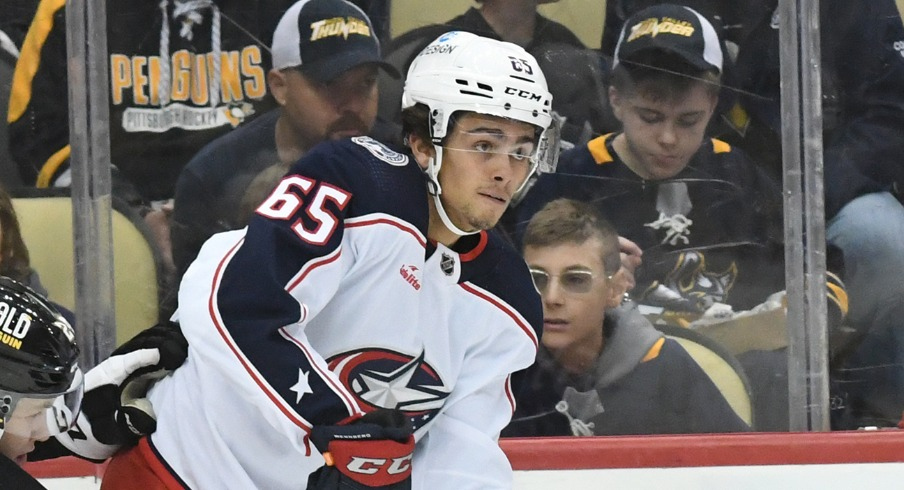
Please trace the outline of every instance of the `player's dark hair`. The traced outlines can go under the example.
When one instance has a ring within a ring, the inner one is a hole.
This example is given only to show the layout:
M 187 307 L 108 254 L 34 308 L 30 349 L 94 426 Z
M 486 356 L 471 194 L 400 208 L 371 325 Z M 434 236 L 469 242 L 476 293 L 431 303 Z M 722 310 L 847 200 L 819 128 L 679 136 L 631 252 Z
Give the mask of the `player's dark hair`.
M 431 134 L 429 120 L 429 108 L 424 104 L 418 103 L 410 107 L 403 109 L 401 113 L 402 131 L 403 136 L 406 141 L 410 135 L 414 135 L 426 141 L 431 141 Z
M 571 199 L 561 198 L 547 203 L 543 208 L 531 217 L 523 237 L 523 247 L 546 247 L 569 243 L 582 244 L 591 238 L 599 238 L 602 243 L 602 260 L 606 274 L 615 274 L 621 265 L 617 231 L 605 217 L 595 207 L 588 203 Z
M 675 55 L 662 50 L 650 50 L 640 54 L 629 61 L 625 60 L 616 65 L 612 72 L 610 82 L 611 86 L 626 96 L 638 95 L 656 101 L 669 101 L 678 99 L 689 91 L 695 84 L 703 83 L 708 93 L 717 97 L 721 87 L 721 77 L 716 71 L 702 71 Z
M 430 109 L 424 104 L 418 103 L 401 111 L 402 133 L 406 141 L 409 135 L 413 134 L 427 141 L 432 141 L 431 121 L 429 115 Z M 457 117 L 467 113 L 467 111 L 457 111 L 450 116 L 445 140 L 453 131 L 457 124 Z

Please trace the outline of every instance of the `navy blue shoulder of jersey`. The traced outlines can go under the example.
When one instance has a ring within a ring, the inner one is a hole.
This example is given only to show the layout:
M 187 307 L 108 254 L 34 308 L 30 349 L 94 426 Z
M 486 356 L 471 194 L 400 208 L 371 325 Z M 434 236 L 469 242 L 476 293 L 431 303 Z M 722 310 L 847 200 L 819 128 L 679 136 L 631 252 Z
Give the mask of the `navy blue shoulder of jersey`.
M 592 181 L 586 178 L 609 178 L 621 181 L 643 180 L 625 165 L 614 150 L 613 143 L 618 133 L 612 133 L 592 140 L 586 144 L 563 152 L 559 159 L 557 172 L 550 176 L 543 176 L 541 183 L 545 193 L 584 199 L 589 198 L 579 191 L 588 185 L 594 187 Z M 741 184 L 752 184 L 761 181 L 771 181 L 765 171 L 756 165 L 744 151 L 718 139 L 706 138 L 685 168 L 675 178 L 686 178 L 696 176 L 707 178 L 716 178 Z
M 534 287 L 528 268 L 522 257 L 509 242 L 497 230 L 490 230 L 481 235 L 485 241 L 478 253 L 461 255 L 462 259 L 461 280 L 470 282 L 492 293 L 519 312 L 531 325 L 539 338 L 542 331 L 542 305 L 539 294 Z
M 611 133 L 595 138 L 584 145 L 578 146 L 563 152 L 558 160 L 557 173 L 567 175 L 573 174 L 588 175 L 610 174 L 624 168 L 623 163 L 614 149 L 614 140 L 621 133 Z M 750 162 L 749 157 L 742 151 L 720 140 L 708 138 L 702 142 L 700 147 L 692 158 L 690 163 L 702 162 L 705 167 L 714 161 L 716 165 L 723 165 L 725 161 L 732 165 L 745 161 Z M 621 165 L 608 165 L 611 163 L 621 163 Z
M 559 159 L 556 173 L 549 175 L 544 175 L 550 182 L 543 185 L 555 187 L 555 197 L 569 197 L 577 199 L 586 200 L 593 194 L 599 179 L 609 179 L 622 182 L 640 181 L 644 180 L 626 166 L 615 151 L 613 143 L 619 133 L 611 133 L 596 138 L 581 146 L 577 146 L 562 153 Z
M 576 146 L 561 153 L 557 165 L 556 174 L 582 174 L 595 173 L 601 166 L 597 164 L 587 144 Z M 605 138 L 604 135 L 599 138 Z
M 415 226 L 426 236 L 428 215 L 426 185 L 424 174 L 412 156 L 406 151 L 397 151 L 369 137 L 362 136 L 349 139 L 324 142 L 316 146 L 292 167 L 290 172 L 338 187 L 353 195 L 344 218 L 380 213 L 389 214 Z
M 687 166 L 710 172 L 723 173 L 733 173 L 748 166 L 752 166 L 753 163 L 743 150 L 733 147 L 720 140 L 706 139 L 698 150 L 691 159 Z
M 242 310 L 257 304 L 270 304 L 271 312 L 282 311 L 286 315 L 284 324 L 296 321 L 298 305 L 292 300 L 272 295 L 266 286 L 251 293 L 244 285 L 252 277 L 261 284 L 282 288 L 306 263 L 329 254 L 341 246 L 345 228 L 343 223 L 347 220 L 376 213 L 386 213 L 417 228 L 426 236 L 428 217 L 426 190 L 422 172 L 410 156 L 390 150 L 372 139 L 363 138 L 326 142 L 316 146 L 295 164 L 277 186 L 271 195 L 250 219 L 242 247 L 236 252 L 223 274 L 220 295 L 233 296 L 224 306 L 235 319 L 246 314 Z

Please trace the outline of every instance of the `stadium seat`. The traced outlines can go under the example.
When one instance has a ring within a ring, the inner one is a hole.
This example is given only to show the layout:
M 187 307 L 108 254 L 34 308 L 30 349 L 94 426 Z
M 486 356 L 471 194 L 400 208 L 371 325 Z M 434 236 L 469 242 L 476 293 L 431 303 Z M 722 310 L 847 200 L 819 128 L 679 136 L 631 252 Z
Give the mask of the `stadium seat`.
M 114 199 L 112 222 L 115 301 L 116 346 L 142 330 L 156 323 L 159 317 L 158 256 L 142 220 L 125 206 L 119 206 Z M 14 192 L 13 202 L 19 221 L 24 240 L 29 250 L 32 266 L 38 273 L 51 299 L 75 312 L 75 282 L 74 277 L 72 207 L 70 198 L 57 192 L 29 189 Z
M 657 329 L 669 338 L 673 339 L 679 343 L 708 375 L 740 418 L 746 422 L 750 427 L 755 429 L 755 420 L 752 399 L 752 391 L 750 383 L 740 363 L 726 348 L 700 333 L 688 328 L 670 325 L 654 325 Z

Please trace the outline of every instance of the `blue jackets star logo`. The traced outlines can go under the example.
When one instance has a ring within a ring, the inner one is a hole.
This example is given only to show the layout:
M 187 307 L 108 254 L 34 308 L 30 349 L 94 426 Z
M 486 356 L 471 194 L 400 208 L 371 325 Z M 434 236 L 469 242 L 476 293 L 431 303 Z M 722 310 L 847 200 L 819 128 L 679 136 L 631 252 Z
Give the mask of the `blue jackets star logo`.
M 363 350 L 343 354 L 330 358 L 328 362 L 331 370 L 338 375 L 341 381 L 356 397 L 365 410 L 373 410 L 379 408 L 399 409 L 411 417 L 416 429 L 424 425 L 436 415 L 449 395 L 450 389 L 446 387 L 436 371 L 425 361 L 425 355 L 423 351 L 416 357 L 385 350 Z

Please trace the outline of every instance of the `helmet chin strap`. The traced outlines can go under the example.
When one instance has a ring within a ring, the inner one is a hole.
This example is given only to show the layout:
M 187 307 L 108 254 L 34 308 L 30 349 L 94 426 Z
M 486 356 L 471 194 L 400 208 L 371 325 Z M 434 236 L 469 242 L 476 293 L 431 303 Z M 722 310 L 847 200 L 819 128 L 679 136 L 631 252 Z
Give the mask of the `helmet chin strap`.
M 441 198 L 442 190 L 438 176 L 442 161 L 442 147 L 435 145 L 436 155 L 435 160 L 432 156 L 428 161 L 426 167 L 426 172 L 428 180 L 428 191 L 432 197 L 438 214 L 444 226 L 455 235 L 460 236 L 465 236 L 479 233 L 482 230 L 471 231 L 469 232 L 462 230 L 455 225 L 448 216 L 444 208 Z
M 439 194 L 434 194 L 433 197 L 436 209 L 444 225 L 457 236 L 463 236 L 477 234 L 482 230 L 478 230 L 467 232 L 462 230 L 453 224 L 451 220 L 448 216 L 445 211 Z

